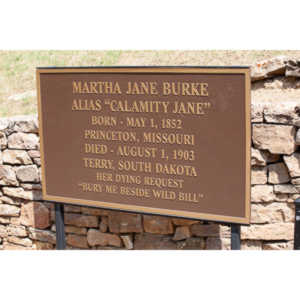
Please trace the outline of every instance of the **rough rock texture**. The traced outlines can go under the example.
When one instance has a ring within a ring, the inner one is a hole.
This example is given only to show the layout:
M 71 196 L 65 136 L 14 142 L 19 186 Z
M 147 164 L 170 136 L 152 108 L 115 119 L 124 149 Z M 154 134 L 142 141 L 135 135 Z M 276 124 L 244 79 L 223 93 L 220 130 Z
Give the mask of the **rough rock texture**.
M 287 167 L 286 166 L 284 163 L 278 163 L 274 164 L 270 164 L 268 167 L 269 174 L 268 181 L 270 183 L 275 184 L 282 183 L 286 183 L 290 181 L 290 178 Z
M 176 241 L 184 240 L 191 237 L 191 233 L 189 227 L 187 226 L 180 226 L 182 227 L 177 227 L 174 235 L 173 240 Z
M 248 240 L 243 240 L 241 244 L 241 249 L 244 250 L 262 250 L 262 241 Z
M 147 233 L 143 233 L 141 234 L 137 234 L 134 241 L 134 249 L 137 250 L 153 250 L 157 249 L 162 250 L 173 250 L 177 249 L 176 243 L 172 241 L 172 239 L 170 236 Z
M 0 185 L 7 185 L 18 186 L 19 184 L 17 180 L 16 175 L 14 170 L 11 166 L 5 165 L 0 165 Z
M 35 150 L 33 149 L 38 149 L 39 138 L 34 134 L 28 134 L 21 132 L 17 132 L 19 133 L 14 133 L 8 137 L 8 148 L 13 149 L 24 149 L 28 150 L 30 149 Z
M 22 204 L 21 209 L 20 222 L 22 225 L 29 226 L 41 229 L 45 229 L 50 226 L 50 212 L 47 206 L 42 203 L 36 202 L 28 202 Z
M 273 186 L 267 185 L 256 185 L 251 188 L 251 202 L 269 202 L 274 201 L 276 196 L 275 195 L 273 191 Z
M 271 59 L 267 59 L 257 63 L 251 66 L 251 81 L 255 81 L 271 77 L 275 75 L 281 75 L 285 74 L 287 57 L 283 56 L 278 56 Z
M 20 209 L 18 207 L 10 205 L 4 204 L 0 204 L 0 216 L 18 216 L 20 211 Z
M 5 163 L 13 165 L 25 165 L 32 164 L 32 161 L 30 157 L 26 151 L 22 150 L 13 150 L 7 149 L 3 151 L 2 156 L 3 163 Z
M 21 166 L 16 169 L 16 175 L 19 181 L 22 182 L 39 182 L 39 176 L 38 169 L 36 165 L 32 165 L 28 166 Z
M 203 237 L 229 237 L 230 235 L 229 231 L 230 231 L 229 227 L 228 226 L 224 226 L 217 224 L 206 224 L 196 223 L 198 224 L 193 224 L 191 227 L 191 232 L 192 236 Z
M 289 156 L 283 156 L 284 161 L 287 166 L 288 169 L 291 177 L 300 177 L 300 153 L 295 153 Z
M 296 137 L 295 141 L 296 145 L 300 145 L 300 129 L 298 129 L 296 136 Z
M 288 76 L 296 77 L 300 77 L 300 61 L 298 60 L 292 59 L 288 59 L 286 63 L 286 70 L 285 75 Z
M 77 248 L 86 249 L 90 248 L 89 247 L 87 240 L 87 237 L 85 236 L 73 234 L 68 234 L 66 238 L 66 243 L 71 246 Z
M 119 236 L 115 234 L 103 233 L 99 231 L 94 229 L 90 229 L 88 232 L 87 237 L 88 244 L 91 246 L 98 246 L 96 245 L 105 246 L 110 246 L 121 247 L 122 243 L 122 242 Z
M 26 200 L 42 200 L 42 195 L 41 191 L 37 190 L 33 190 L 27 191 L 20 187 L 17 188 L 3 187 L 2 192 L 3 190 L 3 194 L 4 194 L 11 197 L 20 198 Z
M 121 238 L 126 249 L 130 250 L 133 249 L 133 244 L 132 237 L 129 235 L 122 235 Z
M 252 148 L 251 151 L 251 165 L 254 166 L 266 166 L 267 162 L 267 158 L 265 152 L 254 148 Z
M 292 240 L 294 235 L 294 224 L 292 223 L 272 223 L 274 224 L 258 225 L 253 225 L 249 227 L 245 227 L 243 226 L 241 230 L 241 238 L 243 239 L 254 240 Z
M 258 63 L 252 69 L 253 86 L 251 101 L 251 120 L 252 124 L 251 157 L 251 224 L 241 228 L 241 250 L 278 250 L 293 249 L 295 211 L 294 202 L 300 195 L 300 112 L 299 97 L 292 97 L 299 89 L 300 62 L 278 57 Z M 35 249 L 47 250 L 55 249 L 56 239 L 54 204 L 43 201 L 42 192 L 40 151 L 37 116 L 20 116 L 11 118 L 0 118 L 0 249 L 22 250 Z M 179 218 L 152 216 L 133 213 L 126 213 L 76 205 L 64 205 L 67 249 L 125 249 L 132 250 L 137 249 L 226 250 L 230 249 L 230 227 L 217 223 Z M 277 89 L 283 89 L 279 97 L 271 99 Z
M 258 167 L 254 166 L 252 167 L 251 176 L 251 184 L 263 184 L 267 183 L 268 178 L 267 175 L 267 168 L 265 167 Z
M 142 216 L 138 214 L 128 213 L 123 213 L 110 211 L 108 216 L 108 220 L 109 230 L 114 233 L 124 233 L 133 232 L 138 233 L 143 231 L 142 222 Z
M 286 124 L 300 126 L 300 117 L 299 110 L 297 109 L 300 104 L 298 99 L 294 100 L 286 101 L 274 105 L 271 102 L 270 104 L 265 106 L 264 111 L 264 117 L 267 123 L 271 123 Z
M 295 188 L 297 187 L 291 184 L 279 184 L 274 186 L 274 192 L 278 194 L 297 194 L 298 192 L 297 188 Z
M 253 124 L 253 143 L 258 149 L 267 150 L 274 154 L 286 154 L 290 155 L 294 152 L 296 148 L 295 139 L 295 129 L 293 126 L 281 125 L 259 124 Z
M 256 223 L 263 224 L 270 223 L 293 222 L 295 216 L 294 207 L 293 205 L 285 203 L 278 203 L 274 202 L 270 204 L 253 204 L 251 207 L 251 223 Z
M 69 225 L 73 225 L 79 227 L 98 227 L 99 222 L 97 217 L 95 216 L 88 216 L 79 214 L 75 214 L 67 213 L 64 216 L 65 220 L 65 224 Z
M 144 228 L 145 232 L 151 233 L 164 234 L 171 234 L 174 232 L 172 223 L 170 218 L 158 216 L 153 216 L 145 215 L 143 219 L 144 223 Z

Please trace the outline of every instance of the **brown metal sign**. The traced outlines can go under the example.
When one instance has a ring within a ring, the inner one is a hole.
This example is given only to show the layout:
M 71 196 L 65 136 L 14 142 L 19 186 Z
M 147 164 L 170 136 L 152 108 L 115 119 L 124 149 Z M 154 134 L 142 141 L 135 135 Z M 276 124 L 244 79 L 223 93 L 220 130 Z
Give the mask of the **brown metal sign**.
M 250 219 L 250 81 L 249 68 L 237 67 L 233 68 L 167 67 L 104 67 L 102 68 L 37 68 L 37 78 L 43 185 L 43 196 L 45 200 L 128 211 L 236 223 L 249 223 Z

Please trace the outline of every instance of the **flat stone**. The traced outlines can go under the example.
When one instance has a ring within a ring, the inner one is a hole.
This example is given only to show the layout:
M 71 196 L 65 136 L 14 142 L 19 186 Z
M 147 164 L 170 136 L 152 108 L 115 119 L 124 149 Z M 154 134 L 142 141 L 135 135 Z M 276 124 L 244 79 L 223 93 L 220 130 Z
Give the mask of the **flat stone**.
M 261 224 L 272 223 L 289 222 L 293 222 L 295 217 L 294 206 L 293 204 L 285 203 L 280 203 L 274 202 L 276 203 L 271 203 L 266 205 L 256 204 L 252 204 L 251 207 L 251 224 Z
M 39 190 L 25 191 L 23 188 L 19 187 L 16 188 L 12 187 L 3 187 L 3 193 L 8 196 L 11 197 L 19 198 L 27 200 L 43 200 L 42 197 L 42 192 Z
M 98 216 L 108 216 L 109 211 L 104 209 L 88 207 L 80 207 L 80 212 L 81 210 L 82 214 Z
M 144 231 L 149 233 L 164 234 L 172 234 L 174 231 L 172 223 L 171 218 L 159 216 L 155 216 L 145 215 L 143 216 L 144 230 Z
M 251 122 L 254 123 L 256 122 L 261 123 L 263 122 L 263 117 L 264 103 L 252 101 L 251 106 Z
M 251 170 L 251 184 L 263 184 L 267 183 L 267 167 L 263 167 L 253 166 Z
M 68 233 L 72 233 L 78 235 L 86 235 L 87 233 L 87 228 L 83 227 L 69 226 L 65 226 L 65 232 Z
M 277 163 L 268 165 L 269 176 L 268 177 L 268 182 L 273 184 L 288 183 L 290 180 L 290 178 L 288 170 L 285 164 L 281 162 L 279 163 Z
M 12 118 L 0 118 L 0 132 L 1 130 L 4 134 L 8 135 L 12 133 L 13 131 L 14 122 L 10 119 Z
M 32 248 L 36 250 L 52 250 L 54 249 L 54 245 L 50 243 L 37 241 L 34 241 Z
M 99 230 L 104 233 L 107 232 L 108 228 L 108 217 L 104 216 L 102 218 L 101 216 L 101 221 L 99 226 Z
M 39 139 L 37 135 L 32 133 L 28 133 L 18 132 L 11 134 L 8 138 L 8 148 L 13 149 L 18 149 L 25 150 L 23 149 L 30 150 L 30 149 L 34 150 L 39 148 Z
M 289 156 L 283 156 L 284 161 L 287 167 L 291 177 L 300 177 L 300 153 L 295 153 Z
M 39 176 L 38 169 L 36 165 L 31 165 L 27 166 L 21 166 L 16 169 L 16 175 L 19 181 L 24 182 L 39 182 Z
M 292 178 L 291 180 L 291 183 L 294 185 L 300 185 L 300 177 L 296 178 Z
M 67 213 L 80 213 L 81 211 L 81 207 L 77 205 L 64 205 L 64 212 Z
M 17 217 L 10 217 L 10 224 L 15 225 L 21 225 L 20 221 L 20 217 L 19 216 Z
M 22 150 L 13 150 L 7 149 L 3 151 L 2 156 L 3 162 L 7 164 L 18 165 L 25 165 L 32 164 L 32 161 L 27 152 L 28 151 Z
M 191 237 L 191 233 L 189 227 L 187 226 L 181 226 L 176 228 L 175 233 L 173 237 L 173 238 L 174 241 L 178 241 L 186 239 Z
M 198 220 L 194 220 L 179 218 L 172 218 L 172 223 L 177 226 L 189 226 L 193 224 L 199 223 L 199 221 Z
M 2 148 L 2 150 L 6 148 L 7 148 L 7 138 L 5 133 L 0 131 L 0 151 Z
M 13 244 L 14 243 L 4 242 L 3 245 L 3 250 L 28 250 L 32 249 L 32 248 L 19 245 Z
M 293 242 L 291 241 L 289 242 L 278 242 L 276 243 L 272 242 L 264 243 L 262 249 L 265 250 L 293 250 Z
M 32 245 L 32 241 L 28 238 L 21 238 L 14 236 L 8 236 L 7 241 L 8 239 L 8 242 L 19 245 L 26 247 L 31 247 Z
M 15 171 L 14 170 L 11 166 L 5 165 L 0 165 L 0 185 L 5 185 L 18 186 L 19 184 L 17 180 Z
M 294 126 L 284 125 L 259 124 L 253 124 L 253 137 L 252 137 L 254 145 L 257 149 L 267 150 L 271 153 L 276 154 L 291 154 L 295 151 L 296 147 L 295 142 L 295 130 Z
M 40 229 L 45 229 L 49 227 L 50 225 L 50 211 L 47 206 L 42 203 L 38 202 L 28 202 L 22 204 L 21 209 L 20 223 L 23 225 L 32 227 Z
M 91 229 L 88 231 L 87 238 L 88 244 L 91 246 L 98 246 L 96 245 L 105 246 L 111 246 L 120 247 L 122 246 L 122 242 L 119 236 L 115 234 L 105 233 L 100 232 L 99 230 Z
M 10 224 L 11 225 L 7 226 L 7 231 L 8 235 L 11 235 L 19 237 L 25 237 L 27 236 L 27 232 L 25 227 L 23 226 L 18 225 L 14 225 Z
M 18 207 L 6 204 L 0 204 L 0 216 L 19 216 L 20 211 L 20 207 L 19 209 Z
M 108 215 L 108 219 L 109 231 L 115 233 L 129 233 L 134 232 L 138 233 L 143 231 L 142 222 L 142 218 L 140 214 L 128 213 L 118 212 L 114 211 L 110 211 Z
M 300 77 L 300 61 L 296 59 L 288 59 L 286 63 L 286 68 L 285 75 L 288 76 L 296 77 Z
M 177 249 L 180 250 L 204 250 L 206 246 L 205 240 L 204 238 L 196 237 L 191 237 L 184 240 L 177 242 Z
M 300 114 L 298 109 L 299 105 L 299 101 L 298 99 L 296 100 L 292 100 L 276 102 L 275 104 L 272 102 L 265 106 L 264 111 L 264 117 L 267 123 L 274 123 L 292 125 L 300 126 Z
M 55 233 L 51 232 L 52 231 L 42 230 L 38 229 L 29 227 L 29 237 L 34 240 L 37 240 L 43 242 L 47 242 L 52 244 L 56 244 L 56 237 Z
M 295 194 L 299 193 L 294 185 L 290 184 L 277 184 L 279 185 L 274 185 L 274 191 L 275 193 L 284 194 Z
M 30 150 L 26 152 L 28 153 L 28 155 L 32 158 L 40 158 L 40 151 L 38 150 Z
M 38 124 L 37 115 L 24 115 L 20 116 L 16 116 L 12 118 L 12 120 L 14 123 L 14 125 L 13 130 L 17 132 L 34 133 L 38 133 Z
M 10 217 L 0 217 L 0 224 L 9 224 L 10 222 Z
M 73 234 L 68 234 L 66 238 L 66 243 L 71 246 L 74 247 L 84 249 L 88 249 L 89 247 L 87 241 L 87 237 L 85 236 Z
M 225 226 L 217 224 L 203 224 L 197 223 L 199 224 L 194 224 L 190 226 L 191 233 L 193 236 L 202 237 L 226 237 L 230 236 L 230 228 L 227 226 Z
M 259 225 L 243 226 L 241 228 L 241 239 L 254 240 L 274 240 L 272 241 L 281 240 L 292 240 L 294 237 L 294 224 L 292 223 L 274 223 L 272 224 Z
M 7 237 L 8 233 L 7 232 L 7 226 L 1 225 L 0 223 L 0 237 L 3 238 Z
M 129 235 L 122 235 L 121 238 L 126 249 L 130 250 L 133 249 L 133 244 L 132 237 Z
M 249 240 L 243 240 L 241 243 L 241 250 L 262 250 L 262 243 L 261 241 Z
M 271 78 L 275 76 L 276 75 L 285 75 L 287 57 L 283 56 L 278 56 L 276 57 L 275 57 L 258 62 L 251 66 L 251 81 L 255 81 L 260 80 L 267 78 Z
M 98 218 L 95 216 L 90 216 L 78 214 L 69 213 L 65 213 L 65 224 L 69 225 L 73 225 L 79 227 L 98 227 L 99 221 L 98 223 Z
M 252 187 L 251 188 L 251 202 L 269 202 L 274 201 L 274 200 L 276 197 L 273 190 L 273 186 L 267 185 L 256 185 Z
M 68 233 L 72 233 L 78 235 L 86 235 L 87 233 L 87 228 L 83 227 L 79 227 L 68 225 L 67 225 L 63 228 L 65 228 L 65 232 Z M 57 232 L 56 231 L 56 227 L 54 223 L 51 227 L 51 231 Z
M 134 241 L 134 249 L 137 250 L 157 250 L 155 249 L 162 250 L 173 250 L 177 249 L 177 246 L 170 236 L 156 234 L 146 233 L 142 233 L 140 234 L 136 234 Z
M 21 183 L 20 186 L 25 190 L 42 190 L 42 185 L 38 183 Z
M 208 237 L 206 241 L 206 249 L 209 250 L 230 250 L 231 248 L 231 242 L 230 238 L 209 237 Z
M 267 162 L 267 158 L 265 152 L 254 148 L 251 148 L 251 165 L 254 166 L 266 166 Z

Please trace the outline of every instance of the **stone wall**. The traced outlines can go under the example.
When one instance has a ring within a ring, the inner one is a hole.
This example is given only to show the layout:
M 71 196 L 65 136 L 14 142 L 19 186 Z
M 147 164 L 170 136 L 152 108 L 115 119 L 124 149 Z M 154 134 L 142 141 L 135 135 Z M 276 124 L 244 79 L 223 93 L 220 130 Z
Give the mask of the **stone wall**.
M 297 68 L 297 62 L 280 57 L 256 64 L 252 69 L 253 92 L 252 99 L 252 152 L 251 163 L 252 167 L 251 214 L 251 225 L 241 227 L 242 249 L 293 249 L 294 219 L 294 200 L 300 196 L 300 98 L 295 97 L 275 100 L 257 96 L 254 91 L 264 90 L 271 86 L 281 86 L 288 81 L 294 90 L 300 86 L 297 78 L 300 74 Z M 0 249 L 55 249 L 55 233 L 54 204 L 42 201 L 39 142 L 37 116 L 19 116 L 17 117 L 0 119 Z M 72 205 L 65 205 L 66 240 L 68 249 L 230 249 L 230 226 L 215 223 L 129 213 L 124 213 L 106 210 Z

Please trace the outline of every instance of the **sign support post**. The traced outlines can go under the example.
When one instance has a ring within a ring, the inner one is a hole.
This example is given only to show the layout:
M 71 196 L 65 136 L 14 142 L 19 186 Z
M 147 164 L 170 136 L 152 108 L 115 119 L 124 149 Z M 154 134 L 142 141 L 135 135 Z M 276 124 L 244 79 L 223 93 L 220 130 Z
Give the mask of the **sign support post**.
M 240 225 L 238 224 L 231 224 L 231 250 L 240 250 L 240 243 L 241 245 L 240 238 Z
M 64 223 L 64 209 L 63 204 L 59 203 L 55 203 L 55 214 L 56 232 L 56 249 L 59 250 L 64 250 L 66 246 L 65 236 Z
M 295 220 L 294 237 L 294 250 L 300 250 L 300 198 L 297 198 L 295 201 Z

